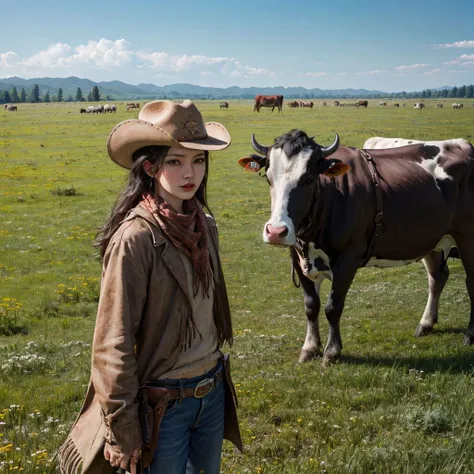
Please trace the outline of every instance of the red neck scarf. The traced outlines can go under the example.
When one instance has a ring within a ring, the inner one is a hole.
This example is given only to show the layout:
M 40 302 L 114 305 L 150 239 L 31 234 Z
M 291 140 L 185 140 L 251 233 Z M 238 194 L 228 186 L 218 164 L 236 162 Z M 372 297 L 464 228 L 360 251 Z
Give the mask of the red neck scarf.
M 209 291 L 212 274 L 208 244 L 208 228 L 205 214 L 203 210 L 202 206 L 196 197 L 184 202 L 185 210 L 184 214 L 176 212 L 170 204 L 165 201 L 162 197 L 149 194 L 144 194 L 141 204 L 152 213 L 163 232 L 170 240 L 175 247 L 191 259 L 194 272 L 193 279 L 194 283 L 193 287 L 194 297 L 198 294 L 200 284 L 207 298 L 209 296 Z

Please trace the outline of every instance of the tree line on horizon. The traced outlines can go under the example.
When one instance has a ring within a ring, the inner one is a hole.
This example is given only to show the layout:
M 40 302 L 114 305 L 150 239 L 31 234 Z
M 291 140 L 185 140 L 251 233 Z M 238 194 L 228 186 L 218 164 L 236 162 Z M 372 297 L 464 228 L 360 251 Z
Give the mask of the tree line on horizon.
M 33 87 L 28 94 L 23 87 L 19 94 L 16 86 L 13 86 L 11 90 L 0 89 L 0 104 L 13 103 L 39 103 L 62 102 L 99 102 L 101 98 L 100 92 L 98 86 L 93 87 L 85 98 L 80 87 L 77 88 L 75 96 L 74 98 L 71 93 L 65 100 L 64 96 L 63 89 L 59 87 L 57 95 L 51 95 L 48 89 L 43 95 L 37 83 Z M 106 100 L 112 100 L 108 95 Z
M 85 98 L 80 87 L 77 87 L 75 97 L 71 94 L 65 99 L 62 88 L 59 88 L 57 95 L 51 95 L 48 89 L 43 95 L 37 83 L 33 87 L 28 94 L 23 87 L 19 94 L 15 85 L 10 90 L 4 89 L 0 89 L 0 104 L 13 103 L 38 103 L 61 102 L 98 102 L 102 100 L 98 85 L 94 85 Z M 441 90 L 427 89 L 420 91 L 411 92 L 385 93 L 364 95 L 364 98 L 371 99 L 387 98 L 402 99 L 424 99 L 451 98 L 455 99 L 470 98 L 474 98 L 474 84 L 459 87 L 447 88 Z M 136 97 L 128 100 L 159 99 L 198 98 L 202 100 L 225 99 L 233 98 L 234 99 L 252 99 L 253 95 L 244 94 L 238 97 L 211 96 L 211 94 L 201 95 L 192 94 L 188 93 L 184 94 L 177 92 L 171 92 L 165 95 L 152 95 L 145 97 Z M 336 95 L 324 94 L 305 93 L 298 95 L 291 94 L 284 96 L 288 99 L 298 98 L 305 99 L 333 99 L 337 98 L 348 99 L 353 99 L 356 97 L 345 94 Z M 108 94 L 104 100 L 108 101 L 116 100 Z

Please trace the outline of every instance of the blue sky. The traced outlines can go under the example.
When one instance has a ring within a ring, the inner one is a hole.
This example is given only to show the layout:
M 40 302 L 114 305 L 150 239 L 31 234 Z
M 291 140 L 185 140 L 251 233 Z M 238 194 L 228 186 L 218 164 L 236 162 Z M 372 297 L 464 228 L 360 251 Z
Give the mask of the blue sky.
M 375 89 L 388 92 L 417 90 L 474 83 L 474 1 L 402 0 L 395 2 L 340 0 L 327 1 L 313 0 L 262 0 L 231 2 L 223 0 L 129 1 L 80 1 L 71 6 L 66 1 L 50 0 L 43 2 L 24 0 L 14 8 L 3 6 L 4 18 L 0 32 L 0 78 L 19 76 L 24 78 L 77 76 L 95 81 L 118 80 L 132 84 L 147 83 L 163 85 L 181 82 L 217 87 L 242 86 L 297 86 L 326 89 L 356 88 Z

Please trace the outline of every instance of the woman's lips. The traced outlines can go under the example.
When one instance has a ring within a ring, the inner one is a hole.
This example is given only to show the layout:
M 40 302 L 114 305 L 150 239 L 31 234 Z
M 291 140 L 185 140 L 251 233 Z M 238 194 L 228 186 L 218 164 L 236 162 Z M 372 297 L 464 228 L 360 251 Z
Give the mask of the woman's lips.
M 181 186 L 182 189 L 187 190 L 191 190 L 195 188 L 195 185 L 193 184 L 188 184 Z

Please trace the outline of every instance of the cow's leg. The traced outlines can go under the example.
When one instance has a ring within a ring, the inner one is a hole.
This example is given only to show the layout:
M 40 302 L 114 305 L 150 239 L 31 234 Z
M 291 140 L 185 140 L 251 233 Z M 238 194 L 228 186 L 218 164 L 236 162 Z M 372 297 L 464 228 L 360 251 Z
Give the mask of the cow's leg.
M 428 273 L 429 289 L 429 294 L 427 303 L 422 317 L 415 332 L 415 338 L 429 334 L 433 330 L 433 326 L 438 322 L 438 313 L 440 296 L 449 276 L 449 269 L 443 252 L 435 252 L 433 251 L 424 258 L 423 261 Z
M 320 297 L 319 294 L 321 284 L 324 278 L 319 278 L 315 281 L 309 279 L 302 275 L 301 272 L 298 272 L 303 289 L 305 310 L 307 318 L 307 329 L 305 341 L 300 354 L 299 361 L 301 363 L 312 359 L 320 355 L 322 350 L 319 328 Z
M 459 238 L 456 238 L 456 242 L 459 252 L 466 274 L 466 285 L 470 300 L 470 318 L 468 327 L 464 337 L 464 342 L 466 345 L 470 345 L 474 344 L 474 231 L 470 235 Z
M 344 306 L 346 296 L 355 275 L 357 271 L 359 259 L 352 255 L 348 256 L 343 254 L 338 259 L 335 265 L 330 265 L 333 272 L 333 280 L 331 289 L 325 309 L 326 314 L 329 324 L 329 332 L 327 344 L 324 350 L 323 361 L 326 364 L 336 361 L 340 356 L 342 348 L 342 342 L 340 334 L 340 319 Z

